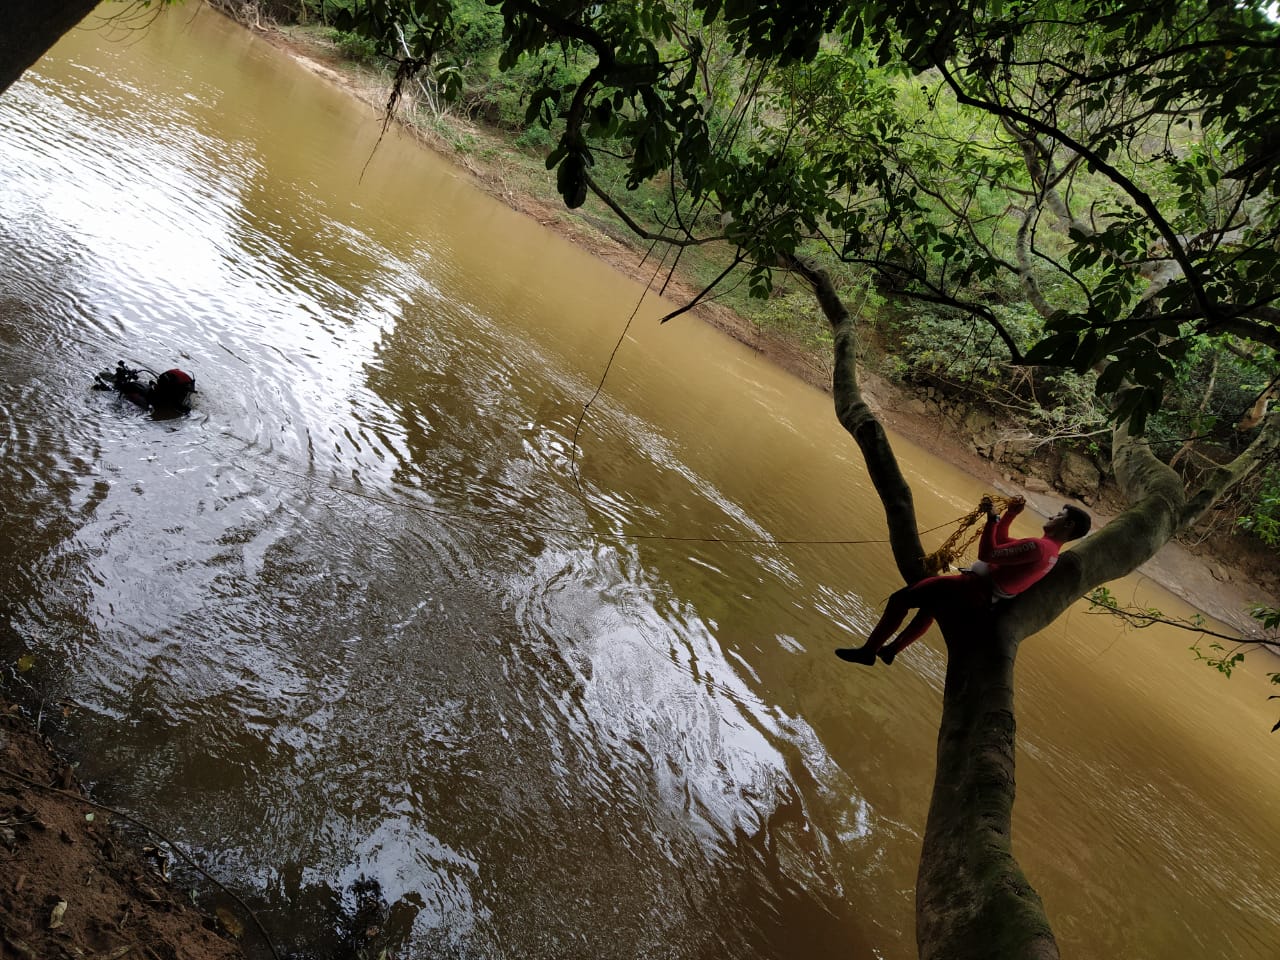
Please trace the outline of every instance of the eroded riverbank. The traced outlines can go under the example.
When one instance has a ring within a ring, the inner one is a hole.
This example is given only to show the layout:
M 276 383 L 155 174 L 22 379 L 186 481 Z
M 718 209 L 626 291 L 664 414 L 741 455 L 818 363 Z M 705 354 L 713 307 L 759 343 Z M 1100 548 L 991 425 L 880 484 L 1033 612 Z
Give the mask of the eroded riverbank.
M 238 930 L 244 922 L 228 911 L 223 922 L 195 908 L 183 891 L 169 884 L 166 860 L 140 856 L 138 844 L 161 842 L 123 829 L 128 823 L 91 800 L 75 776 L 73 763 L 61 758 L 17 705 L 0 698 L 0 860 L 5 866 L 0 872 L 0 956 L 22 960 L 45 960 L 68 957 L 120 960 L 126 956 L 154 960 L 232 960 L 244 955 L 226 930 Z

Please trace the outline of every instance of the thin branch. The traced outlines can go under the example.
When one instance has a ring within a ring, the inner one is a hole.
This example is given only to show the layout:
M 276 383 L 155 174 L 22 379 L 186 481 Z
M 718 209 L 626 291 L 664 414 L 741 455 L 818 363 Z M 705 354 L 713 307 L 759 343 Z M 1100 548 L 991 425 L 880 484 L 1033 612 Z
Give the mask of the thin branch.
M 688 303 L 660 318 L 660 323 L 665 323 L 693 309 L 709 294 L 738 266 L 746 260 L 739 248 L 730 264 L 714 279 Z
M 590 190 L 623 221 L 624 225 L 641 239 L 661 242 L 678 247 L 684 247 L 704 245 L 725 240 L 728 235 L 722 234 L 700 238 L 692 237 L 683 238 L 652 232 L 638 223 L 604 190 L 587 173 L 585 182 Z
M 969 94 L 954 77 L 945 64 L 935 57 L 934 66 L 946 80 L 958 102 L 1000 117 L 1015 121 L 1047 136 L 1083 156 L 1090 165 L 1122 189 L 1148 217 L 1159 234 L 1164 238 L 1172 256 L 1178 263 L 1204 316 L 1215 317 L 1218 311 L 1210 299 L 1178 235 L 1160 211 L 1154 200 L 1131 179 L 1105 160 L 1102 156 L 1064 131 L 1023 112 L 996 102 L 980 99 Z
M 1190 632 L 1227 641 L 1235 644 L 1257 646 L 1280 653 L 1280 637 L 1267 636 L 1247 637 L 1215 631 L 1191 620 L 1169 617 L 1154 609 L 1146 609 L 1129 606 L 1121 606 L 1113 600 L 1103 600 L 1091 595 L 1088 599 L 1090 604 L 1088 614 L 1114 616 L 1135 627 L 1141 629 L 1157 624 L 1172 626 Z
M 902 296 L 919 301 L 952 307 L 976 316 L 991 326 L 1010 352 L 1011 362 L 1017 365 L 1024 365 L 1026 361 L 1013 336 L 993 312 L 981 304 L 951 296 L 918 272 L 905 267 L 901 264 L 879 258 L 855 257 L 843 254 L 824 235 L 823 240 L 843 263 L 866 266 L 893 282 L 895 275 L 904 275 L 926 287 L 927 291 L 911 290 L 895 282 L 895 292 Z

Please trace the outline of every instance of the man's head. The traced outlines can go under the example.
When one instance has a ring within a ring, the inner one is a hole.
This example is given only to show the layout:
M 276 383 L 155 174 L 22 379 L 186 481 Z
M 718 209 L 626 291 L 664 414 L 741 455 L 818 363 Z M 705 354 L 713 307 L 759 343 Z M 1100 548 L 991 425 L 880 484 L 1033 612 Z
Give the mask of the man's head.
M 1062 543 L 1081 538 L 1087 534 L 1091 527 L 1091 518 L 1089 514 L 1081 509 L 1072 505 L 1064 505 L 1063 509 L 1057 514 L 1049 518 L 1044 525 L 1045 536 Z
M 195 389 L 195 381 L 187 372 L 174 368 L 160 374 L 156 379 L 152 393 L 153 406 L 168 408 L 182 408 L 186 406 L 190 395 Z

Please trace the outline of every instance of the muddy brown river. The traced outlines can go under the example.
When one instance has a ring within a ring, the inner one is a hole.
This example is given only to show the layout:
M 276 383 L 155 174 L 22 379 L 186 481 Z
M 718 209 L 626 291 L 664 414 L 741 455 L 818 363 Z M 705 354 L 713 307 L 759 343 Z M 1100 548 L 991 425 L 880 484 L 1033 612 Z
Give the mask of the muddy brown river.
M 574 425 L 643 290 L 479 191 L 453 166 L 393 132 L 376 148 L 378 116 L 323 79 L 194 3 L 136 29 L 77 30 L 0 100 L 0 576 L 0 657 L 7 689 L 43 699 L 51 730 L 99 797 L 157 825 L 257 908 L 284 950 L 328 957 L 360 880 L 379 885 L 395 953 L 412 958 L 906 958 L 914 955 L 912 890 L 931 777 L 943 660 L 935 633 L 886 670 L 850 667 L 829 652 L 864 633 L 896 583 L 881 515 L 854 446 L 834 422 L 829 400 L 689 317 L 658 327 L 665 305 L 647 296 L 575 444 Z M 1016 851 L 1045 900 L 1066 957 L 1275 959 L 1280 953 L 1280 779 L 1262 661 L 1226 680 L 1192 659 L 1186 633 L 1124 630 L 1080 606 L 1022 648 Z M 88 384 L 115 360 L 193 372 L 200 392 L 189 416 L 159 420 Z M 977 503 L 978 482 L 899 440 L 926 527 L 947 523 Z M 1113 586 L 1119 595 L 1181 614 L 1178 602 L 1138 576 Z

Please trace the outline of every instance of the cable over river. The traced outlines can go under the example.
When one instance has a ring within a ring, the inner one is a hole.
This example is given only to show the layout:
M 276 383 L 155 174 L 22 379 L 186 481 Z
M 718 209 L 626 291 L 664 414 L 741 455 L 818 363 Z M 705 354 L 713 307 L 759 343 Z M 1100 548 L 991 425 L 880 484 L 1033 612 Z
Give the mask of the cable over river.
M 328 957 L 360 891 L 377 885 L 394 954 L 412 958 L 910 958 L 914 954 L 913 885 L 931 779 L 943 662 L 935 633 L 886 668 L 853 668 L 830 651 L 859 643 L 896 581 L 875 494 L 827 399 L 689 316 L 658 326 L 671 305 L 646 297 L 577 440 L 581 489 L 571 473 L 574 426 L 642 289 L 479 191 L 460 172 L 393 131 L 381 142 L 375 113 L 254 37 L 191 3 L 134 30 L 77 30 L 0 99 L 0 551 L 0 664 L 44 699 L 56 736 L 100 799 L 154 823 L 253 904 L 284 949 Z M 1280 782 L 1261 662 L 1227 681 L 1189 655 L 1190 636 L 1160 627 L 1133 633 L 1080 607 L 1024 646 L 1019 665 L 1020 744 L 1016 852 L 1045 901 L 1066 957 L 1274 959 L 1280 939 Z M 190 415 L 160 420 L 89 384 L 118 361 L 193 372 L 199 389 Z M 899 441 L 926 527 L 970 511 L 983 491 L 974 479 Z M 1142 579 L 1112 585 L 1116 595 L 1177 614 L 1186 609 Z

